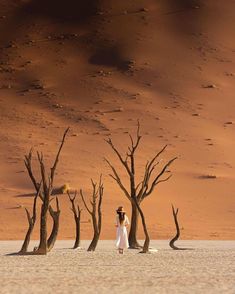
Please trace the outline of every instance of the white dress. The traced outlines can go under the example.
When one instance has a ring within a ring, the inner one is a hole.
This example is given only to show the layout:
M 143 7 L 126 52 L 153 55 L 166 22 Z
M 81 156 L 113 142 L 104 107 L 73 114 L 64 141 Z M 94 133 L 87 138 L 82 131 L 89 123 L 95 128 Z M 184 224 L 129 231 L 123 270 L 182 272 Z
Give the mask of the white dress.
M 128 238 L 127 230 L 126 225 L 129 225 L 129 220 L 126 214 L 124 220 L 122 224 L 120 224 L 119 218 L 118 214 L 116 218 L 117 231 L 116 242 L 116 246 L 120 249 L 125 249 L 129 247 Z

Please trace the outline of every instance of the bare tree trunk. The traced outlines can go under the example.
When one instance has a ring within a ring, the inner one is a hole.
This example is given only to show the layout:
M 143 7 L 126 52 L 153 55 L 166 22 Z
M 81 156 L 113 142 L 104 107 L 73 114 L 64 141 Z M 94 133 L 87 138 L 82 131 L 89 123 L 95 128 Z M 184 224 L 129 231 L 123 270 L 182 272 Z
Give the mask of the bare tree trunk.
M 34 225 L 35 223 L 31 220 L 29 220 L 29 215 L 28 217 L 29 225 L 24 241 L 21 249 L 19 253 L 26 253 L 28 248 L 28 246 L 30 242 L 31 235 L 33 231 Z M 29 213 L 29 211 L 28 213 L 26 209 L 27 216 Z
M 176 250 L 180 250 L 180 248 L 179 248 L 174 245 L 175 241 L 177 241 L 180 236 L 180 231 L 177 217 L 178 215 L 178 207 L 175 211 L 173 204 L 172 207 L 172 211 L 173 215 L 176 228 L 176 234 L 174 238 L 169 242 L 169 246 L 173 249 Z
M 37 254 L 41 254 L 43 255 L 47 254 L 47 218 L 50 201 L 50 197 L 52 189 L 52 177 L 49 178 L 49 184 L 48 182 L 47 184 L 45 167 L 42 152 L 41 154 L 37 153 L 38 157 L 38 160 L 40 164 L 41 175 L 42 179 L 43 195 L 42 200 L 43 202 L 41 207 L 40 228 L 40 241 L 38 249 L 34 252 Z
M 137 240 L 138 222 L 139 216 L 139 212 L 135 203 L 133 202 L 131 202 L 132 211 L 131 212 L 131 224 L 129 234 L 129 248 L 132 249 L 137 249 L 141 248 L 141 247 Z
M 27 233 L 25 237 L 25 239 L 21 249 L 19 253 L 26 253 L 28 248 L 28 244 L 29 246 L 31 236 L 34 226 L 31 222 L 29 225 L 29 227 Z
M 89 246 L 87 251 L 95 251 L 96 248 L 98 243 L 100 234 L 98 232 L 94 232 L 93 238 Z
M 39 189 L 39 190 L 34 198 L 33 208 L 32 217 L 30 215 L 29 211 L 25 208 L 26 213 L 29 225 L 24 241 L 21 249 L 19 253 L 26 253 L 30 242 L 31 235 L 33 231 L 36 220 L 36 209 L 37 199 L 39 195 L 41 187 L 41 183 Z
M 140 214 L 141 218 L 144 231 L 145 236 L 145 240 L 143 248 L 144 249 L 140 252 L 143 253 L 149 253 L 149 249 L 150 239 L 147 228 L 144 214 L 136 198 L 134 200 L 137 208 Z
M 74 246 L 73 248 L 75 249 L 80 247 L 80 216 L 79 214 L 79 218 L 75 218 L 76 230 L 76 237 L 75 241 Z
M 74 249 L 80 247 L 80 231 L 81 213 L 82 210 L 81 210 L 79 205 L 78 204 L 76 208 L 75 202 L 77 195 L 77 191 L 74 192 L 74 196 L 71 196 L 71 195 L 70 191 L 67 191 L 68 196 L 70 201 L 72 205 L 71 209 L 73 213 L 76 227 L 76 237 L 75 242 L 73 248 Z
M 51 216 L 53 220 L 53 227 L 51 232 L 50 237 L 49 237 L 47 242 L 48 252 L 53 248 L 56 241 L 59 229 L 59 223 L 60 215 L 59 202 L 57 196 L 56 198 L 57 209 L 55 212 L 50 205 L 49 207 L 49 211 Z
M 41 214 L 40 231 L 40 241 L 38 249 L 36 250 L 37 254 L 47 254 L 47 217 L 48 207 L 49 201 L 45 201 L 45 198 L 44 201 L 41 207 Z
M 92 215 L 93 231 L 94 231 L 93 238 L 88 248 L 88 251 L 95 251 L 95 250 L 97 246 L 100 234 L 100 231 L 99 231 L 97 223 L 97 219 L 95 215 Z

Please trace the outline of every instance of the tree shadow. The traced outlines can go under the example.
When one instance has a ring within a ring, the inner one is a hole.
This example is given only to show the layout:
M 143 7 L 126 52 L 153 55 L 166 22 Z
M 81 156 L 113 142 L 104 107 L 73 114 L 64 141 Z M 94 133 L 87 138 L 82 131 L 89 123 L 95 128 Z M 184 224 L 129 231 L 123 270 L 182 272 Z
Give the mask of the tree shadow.
M 184 248 L 175 247 L 173 250 L 177 251 L 188 250 L 195 250 L 195 248 L 186 248 L 182 247 Z
M 199 0 L 171 0 L 170 3 L 171 1 L 172 5 L 175 5 L 179 8 L 194 8 L 199 5 L 201 1 Z
M 36 252 L 32 251 L 28 252 L 17 252 L 5 254 L 5 256 L 36 256 L 43 255 L 45 254 L 40 254 Z
M 26 197 L 34 197 L 35 195 L 35 193 L 25 193 L 23 194 L 18 194 L 15 196 L 13 197 L 19 198 L 24 197 L 28 198 Z

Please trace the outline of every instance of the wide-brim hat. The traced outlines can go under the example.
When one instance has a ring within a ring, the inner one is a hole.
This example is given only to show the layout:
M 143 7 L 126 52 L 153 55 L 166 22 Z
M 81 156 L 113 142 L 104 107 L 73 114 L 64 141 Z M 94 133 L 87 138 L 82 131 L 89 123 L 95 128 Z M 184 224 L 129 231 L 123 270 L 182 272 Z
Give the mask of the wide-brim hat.
M 119 207 L 118 208 L 116 211 L 118 212 L 122 212 L 125 213 L 126 212 L 122 206 L 121 206 Z

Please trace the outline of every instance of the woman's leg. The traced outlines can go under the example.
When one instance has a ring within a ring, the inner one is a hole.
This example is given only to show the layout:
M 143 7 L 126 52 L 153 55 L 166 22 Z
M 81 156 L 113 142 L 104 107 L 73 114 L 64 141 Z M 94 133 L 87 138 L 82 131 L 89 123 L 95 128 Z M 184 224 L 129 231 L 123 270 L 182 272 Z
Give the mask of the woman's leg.
M 122 248 L 118 248 L 119 252 L 119 254 L 123 254 L 123 249 Z

